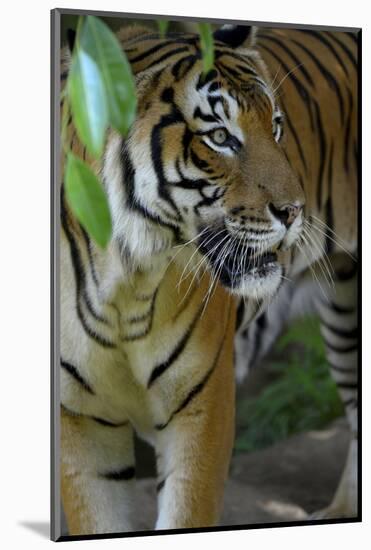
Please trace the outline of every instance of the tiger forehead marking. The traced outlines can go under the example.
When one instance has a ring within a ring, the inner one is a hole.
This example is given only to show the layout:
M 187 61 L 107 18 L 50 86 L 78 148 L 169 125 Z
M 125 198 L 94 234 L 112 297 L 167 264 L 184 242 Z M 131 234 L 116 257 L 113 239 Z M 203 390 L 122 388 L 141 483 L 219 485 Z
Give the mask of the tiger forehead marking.
M 248 48 L 233 49 L 216 40 L 214 69 L 204 75 L 199 36 L 178 34 L 161 38 L 149 32 L 129 38 L 120 36 L 136 77 L 138 94 L 138 115 L 127 140 L 109 140 L 104 167 L 105 182 L 116 191 L 110 193 L 113 210 L 118 212 L 124 203 L 131 217 L 121 215 L 114 219 L 115 234 L 121 238 L 125 249 L 140 265 L 153 251 L 160 252 L 190 240 L 205 260 L 204 265 L 233 292 L 252 295 L 261 298 L 265 293 L 272 294 L 279 284 L 283 270 L 281 262 L 277 260 L 276 248 L 290 246 L 299 235 L 302 221 L 301 209 L 304 203 L 303 193 L 279 142 L 282 132 L 282 114 L 274 98 L 265 66 L 256 52 Z M 121 182 L 117 181 L 117 158 L 121 159 L 122 167 Z M 284 213 L 289 210 L 297 214 L 290 217 Z

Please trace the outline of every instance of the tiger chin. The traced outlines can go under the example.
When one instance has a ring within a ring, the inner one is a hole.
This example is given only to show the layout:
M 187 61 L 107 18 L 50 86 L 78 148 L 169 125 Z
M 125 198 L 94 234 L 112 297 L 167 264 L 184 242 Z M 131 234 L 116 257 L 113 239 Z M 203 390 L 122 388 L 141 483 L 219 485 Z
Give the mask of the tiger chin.
M 215 32 L 215 67 L 204 75 L 199 35 L 171 33 L 164 38 L 140 28 L 124 29 L 118 36 L 129 59 L 137 82 L 138 114 L 127 138 L 109 132 L 102 166 L 98 168 L 107 192 L 113 221 L 113 239 L 107 250 L 99 250 L 73 216 L 62 192 L 61 273 L 61 465 L 63 502 L 70 534 L 107 533 L 138 530 L 138 515 L 133 507 L 135 474 L 134 432 L 154 446 L 157 458 L 158 486 L 157 529 L 207 527 L 218 523 L 234 438 L 234 390 L 233 345 L 236 315 L 236 295 L 259 300 L 276 292 L 284 272 L 285 253 L 300 235 L 304 202 L 303 191 L 280 144 L 284 116 L 274 96 L 266 68 L 254 48 L 254 33 L 250 27 L 225 27 Z M 71 149 L 82 152 L 70 125 Z M 66 52 L 62 61 L 62 75 L 67 72 L 70 56 Z M 200 268 L 208 276 L 197 279 Z M 190 268 L 190 278 L 182 280 Z

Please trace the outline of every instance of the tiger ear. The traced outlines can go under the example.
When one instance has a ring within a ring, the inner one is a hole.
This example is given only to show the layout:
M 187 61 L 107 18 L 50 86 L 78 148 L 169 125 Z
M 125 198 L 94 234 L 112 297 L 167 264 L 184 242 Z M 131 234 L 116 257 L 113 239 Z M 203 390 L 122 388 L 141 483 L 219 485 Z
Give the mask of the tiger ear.
M 219 29 L 214 32 L 214 40 L 222 42 L 234 49 L 242 47 L 245 48 L 252 48 L 255 44 L 255 39 L 257 31 L 257 27 L 253 26 L 235 25 L 231 25 L 227 24 L 229 25 L 224 25 Z
M 73 52 L 74 44 L 75 46 L 76 35 L 76 31 L 70 28 L 67 31 L 67 39 L 68 47 L 71 53 Z

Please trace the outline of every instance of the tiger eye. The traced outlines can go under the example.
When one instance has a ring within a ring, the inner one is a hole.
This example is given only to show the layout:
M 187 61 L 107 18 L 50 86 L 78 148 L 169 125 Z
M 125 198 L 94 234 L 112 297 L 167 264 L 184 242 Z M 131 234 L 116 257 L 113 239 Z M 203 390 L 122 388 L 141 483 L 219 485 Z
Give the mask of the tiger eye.
M 215 143 L 219 145 L 223 145 L 227 140 L 228 136 L 228 134 L 226 130 L 222 128 L 217 128 L 219 129 L 214 130 L 212 134 L 212 138 Z

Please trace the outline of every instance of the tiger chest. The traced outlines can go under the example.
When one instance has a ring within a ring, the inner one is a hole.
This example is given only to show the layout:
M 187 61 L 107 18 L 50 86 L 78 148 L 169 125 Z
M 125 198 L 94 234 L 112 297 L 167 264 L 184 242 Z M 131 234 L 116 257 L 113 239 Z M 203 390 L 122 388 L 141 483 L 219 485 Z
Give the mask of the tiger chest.
M 142 294 L 137 293 L 131 297 L 125 292 L 117 295 L 114 302 L 108 304 L 100 316 L 105 319 L 104 332 L 98 323 L 88 325 L 93 334 L 87 333 L 78 316 L 71 313 L 64 321 L 63 337 L 61 344 L 62 365 L 61 374 L 61 401 L 66 408 L 76 413 L 102 419 L 110 423 L 118 424 L 129 420 L 138 432 L 150 436 L 156 425 L 165 422 L 176 404 L 178 395 L 190 370 L 188 355 L 178 357 L 176 363 L 164 376 L 160 376 L 166 369 L 169 358 L 187 327 L 187 318 L 185 323 L 172 323 L 171 311 L 163 302 L 155 288 L 152 293 Z M 193 350 L 190 342 L 188 352 Z

